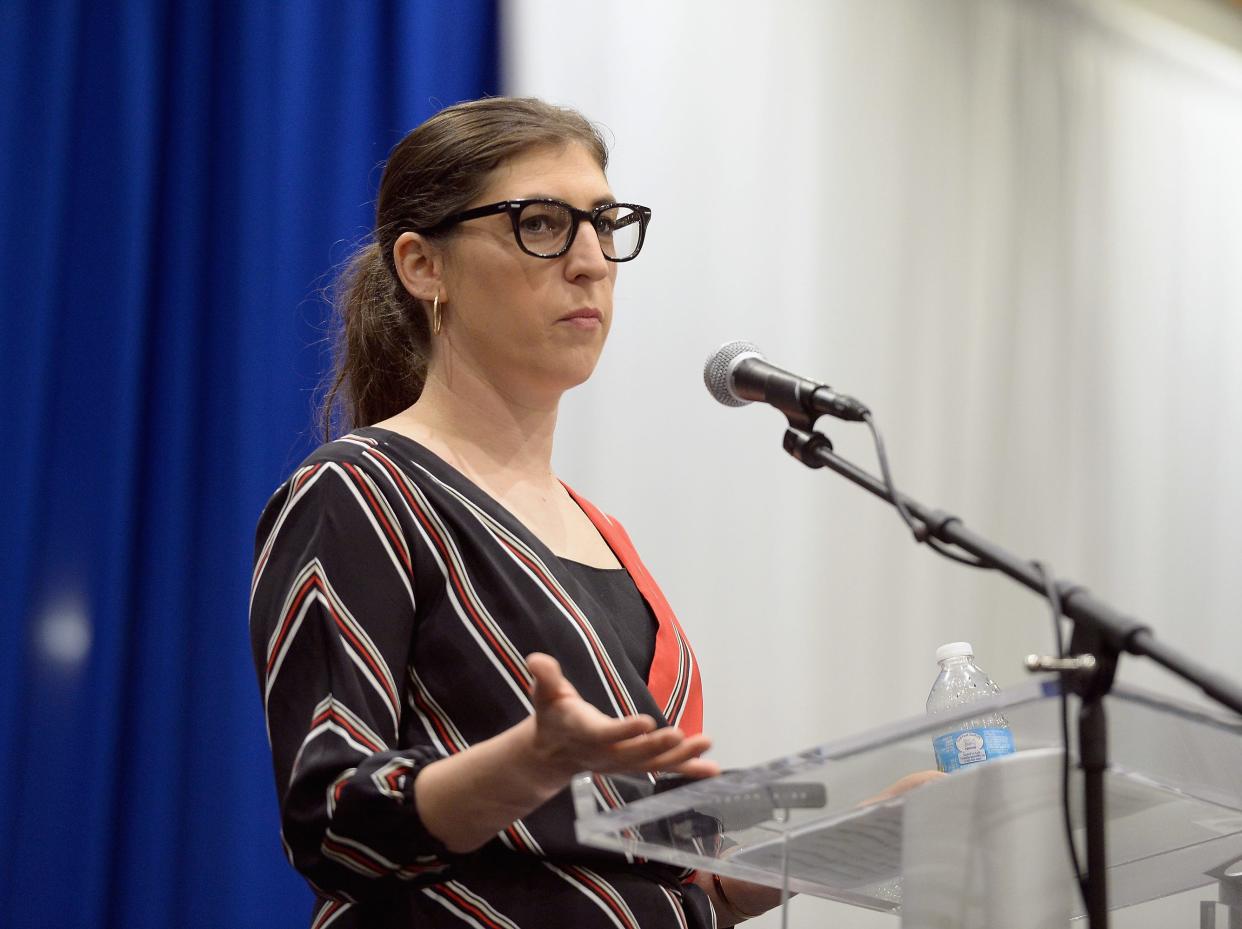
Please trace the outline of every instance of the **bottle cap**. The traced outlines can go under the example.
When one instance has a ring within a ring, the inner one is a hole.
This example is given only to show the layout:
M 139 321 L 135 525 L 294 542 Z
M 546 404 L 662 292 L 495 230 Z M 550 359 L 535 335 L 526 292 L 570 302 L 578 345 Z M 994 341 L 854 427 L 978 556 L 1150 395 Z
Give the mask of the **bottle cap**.
M 949 658 L 960 657 L 973 657 L 974 653 L 970 642 L 958 642 L 946 643 L 937 649 L 935 655 L 937 662 L 941 662 Z

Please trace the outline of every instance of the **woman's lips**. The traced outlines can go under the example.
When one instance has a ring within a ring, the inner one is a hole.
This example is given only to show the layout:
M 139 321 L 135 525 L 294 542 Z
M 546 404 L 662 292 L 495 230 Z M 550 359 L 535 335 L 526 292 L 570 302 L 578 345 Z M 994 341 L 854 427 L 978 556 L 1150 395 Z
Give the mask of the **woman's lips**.
M 558 322 L 566 323 L 575 327 L 585 329 L 598 327 L 602 325 L 602 314 L 600 310 L 592 307 L 577 309 L 563 316 Z

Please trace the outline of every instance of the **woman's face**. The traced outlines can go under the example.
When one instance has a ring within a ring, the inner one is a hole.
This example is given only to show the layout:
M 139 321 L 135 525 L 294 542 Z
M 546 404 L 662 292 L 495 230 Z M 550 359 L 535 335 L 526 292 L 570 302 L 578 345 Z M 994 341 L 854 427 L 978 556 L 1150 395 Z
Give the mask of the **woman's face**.
M 611 325 L 617 264 L 604 259 L 596 234 L 588 222 L 580 224 L 570 250 L 556 259 L 541 259 L 522 252 L 515 240 L 510 217 L 504 213 L 460 223 L 444 244 L 442 297 L 446 298 L 443 328 L 436 354 L 449 354 L 448 364 L 466 363 L 512 401 L 534 405 L 556 400 L 564 390 L 586 381 L 595 367 Z M 559 199 L 584 211 L 615 199 L 602 171 L 585 147 L 572 143 L 563 147 L 534 149 L 497 168 L 484 191 L 466 208 L 507 200 L 544 197 Z

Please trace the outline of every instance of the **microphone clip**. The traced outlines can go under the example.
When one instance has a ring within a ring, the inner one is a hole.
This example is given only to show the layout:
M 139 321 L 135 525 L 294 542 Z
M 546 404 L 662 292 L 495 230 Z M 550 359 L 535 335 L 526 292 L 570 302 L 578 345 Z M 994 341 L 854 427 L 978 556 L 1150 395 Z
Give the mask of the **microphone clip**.
M 833 445 L 828 437 L 812 429 L 813 420 L 803 427 L 801 422 L 795 422 L 794 415 L 786 415 L 791 427 L 784 433 L 783 446 L 785 451 L 809 468 L 816 469 L 824 467 L 824 462 L 817 452 L 822 451 L 833 451 Z M 808 418 L 804 416 L 797 419 Z

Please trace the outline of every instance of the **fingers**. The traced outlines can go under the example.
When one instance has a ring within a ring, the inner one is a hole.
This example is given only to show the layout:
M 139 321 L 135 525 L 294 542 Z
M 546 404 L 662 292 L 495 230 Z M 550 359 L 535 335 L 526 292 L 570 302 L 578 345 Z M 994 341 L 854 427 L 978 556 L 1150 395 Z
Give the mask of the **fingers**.
M 903 776 L 888 789 L 896 793 L 903 793 L 927 783 L 947 777 L 947 775 L 937 770 L 923 770 Z
M 600 714 L 602 718 L 597 723 L 595 729 L 591 734 L 601 742 L 622 743 L 657 732 L 657 724 L 653 718 L 644 714 L 620 718 L 607 717 Z
M 712 761 L 698 758 L 712 746 L 712 741 L 704 735 L 695 735 L 682 741 L 661 755 L 647 762 L 647 771 L 676 771 L 676 773 L 702 777 L 711 777 L 720 773 L 719 766 Z M 699 775 L 693 775 L 694 771 L 699 771 Z
M 892 799 L 927 783 L 948 776 L 941 772 L 933 770 L 925 770 L 906 775 L 877 794 L 862 801 L 863 805 Z
M 687 737 L 679 730 L 671 727 L 667 727 L 612 745 L 607 753 L 608 773 L 650 771 L 672 771 L 687 764 L 709 749 L 711 744 L 710 739 L 702 735 Z M 716 772 L 714 763 L 703 762 L 714 770 L 697 776 L 711 776 Z M 707 767 L 691 765 L 692 769 L 708 771 Z
M 673 773 L 696 779 L 704 779 L 719 776 L 723 771 L 717 762 L 703 758 L 693 758 L 680 764 L 660 769 L 668 773 Z

